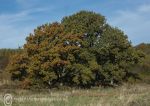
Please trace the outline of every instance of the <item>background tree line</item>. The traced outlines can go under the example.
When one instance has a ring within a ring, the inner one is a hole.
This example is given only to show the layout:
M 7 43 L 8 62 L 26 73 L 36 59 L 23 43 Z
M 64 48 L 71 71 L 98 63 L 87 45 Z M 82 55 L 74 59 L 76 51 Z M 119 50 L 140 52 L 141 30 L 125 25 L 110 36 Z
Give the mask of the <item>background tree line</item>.
M 145 53 L 145 57 L 141 63 L 136 65 L 131 68 L 133 72 L 138 73 L 139 76 L 141 80 L 139 81 L 143 81 L 142 82 L 150 84 L 150 44 L 142 43 L 134 47 L 138 50 L 140 50 Z
M 18 53 L 22 50 L 20 49 L 0 49 L 0 70 L 4 70 L 9 62 L 10 57 L 17 53 Z

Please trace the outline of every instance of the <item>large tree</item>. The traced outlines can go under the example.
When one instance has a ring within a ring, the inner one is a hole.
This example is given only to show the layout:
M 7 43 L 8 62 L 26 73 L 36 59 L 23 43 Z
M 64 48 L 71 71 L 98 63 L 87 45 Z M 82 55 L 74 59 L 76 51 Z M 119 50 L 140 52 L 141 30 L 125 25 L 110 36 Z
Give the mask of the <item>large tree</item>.
M 139 62 L 140 58 L 142 55 L 132 47 L 131 43 L 128 41 L 127 37 L 123 32 L 116 28 L 114 28 L 107 24 L 106 23 L 104 16 L 91 12 L 86 11 L 82 11 L 71 16 L 63 18 L 62 22 L 58 23 L 46 24 L 41 26 L 34 30 L 34 33 L 29 35 L 30 36 L 26 38 L 27 42 L 24 46 L 24 54 L 19 54 L 17 59 L 14 58 L 9 65 L 8 69 L 12 74 L 13 78 L 15 78 L 24 82 L 28 85 L 34 86 L 39 88 L 42 87 L 51 87 L 63 85 L 70 86 L 90 87 L 91 86 L 106 84 L 120 83 L 126 79 L 129 75 L 128 68 L 130 64 L 134 64 Z

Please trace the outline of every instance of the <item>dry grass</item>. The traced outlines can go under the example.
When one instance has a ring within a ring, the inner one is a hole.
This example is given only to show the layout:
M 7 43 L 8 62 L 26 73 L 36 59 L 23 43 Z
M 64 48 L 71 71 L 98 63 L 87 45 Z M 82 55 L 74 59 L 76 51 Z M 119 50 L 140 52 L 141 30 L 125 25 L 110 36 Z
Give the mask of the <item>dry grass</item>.
M 140 84 L 136 84 L 138 85 L 126 85 L 113 89 L 115 88 L 95 88 L 88 90 L 72 90 L 66 91 L 46 90 L 37 91 L 17 90 L 7 90 L 5 89 L 1 90 L 0 97 L 0 106 L 2 105 L 3 106 L 3 95 L 7 93 L 9 93 L 13 95 L 14 100 L 13 101 L 13 105 L 11 106 L 150 106 L 150 85 Z

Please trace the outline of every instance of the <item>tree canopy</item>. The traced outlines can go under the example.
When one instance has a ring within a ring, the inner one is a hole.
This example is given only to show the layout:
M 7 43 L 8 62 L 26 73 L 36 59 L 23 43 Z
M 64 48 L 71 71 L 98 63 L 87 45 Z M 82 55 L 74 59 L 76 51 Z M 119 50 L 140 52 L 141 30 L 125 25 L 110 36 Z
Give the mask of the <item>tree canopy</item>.
M 35 29 L 33 33 L 29 35 L 26 39 L 26 43 L 23 49 L 23 53 L 13 57 L 12 60 L 6 69 L 12 74 L 12 80 L 18 80 L 22 81 L 22 86 L 26 87 L 33 86 L 39 88 L 46 88 L 59 86 L 84 87 L 88 87 L 102 85 L 107 85 L 120 84 L 124 81 L 127 80 L 131 73 L 128 69 L 130 65 L 138 63 L 143 56 L 140 52 L 133 48 L 126 35 L 122 31 L 117 28 L 113 28 L 108 23 L 107 25 L 105 17 L 99 14 L 93 12 L 85 11 L 81 11 L 68 17 L 64 17 L 60 23 L 57 22 L 40 26 Z

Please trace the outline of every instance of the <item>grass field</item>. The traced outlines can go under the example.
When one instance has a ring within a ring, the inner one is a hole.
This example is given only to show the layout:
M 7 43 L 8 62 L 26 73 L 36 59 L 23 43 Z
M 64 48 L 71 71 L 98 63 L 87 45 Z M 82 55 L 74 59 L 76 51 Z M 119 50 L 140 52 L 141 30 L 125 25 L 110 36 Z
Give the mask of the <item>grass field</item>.
M 13 99 L 12 106 L 150 106 L 150 85 L 144 84 L 137 84 L 135 85 L 125 85 L 115 88 L 95 88 L 88 90 L 66 90 L 68 91 L 62 90 L 41 90 L 37 91 L 19 90 L 11 90 L 1 89 L 0 98 L 0 106 L 4 106 L 3 99 L 4 95 L 8 93 L 12 95 Z

